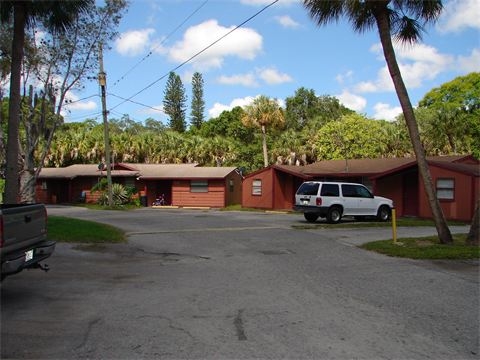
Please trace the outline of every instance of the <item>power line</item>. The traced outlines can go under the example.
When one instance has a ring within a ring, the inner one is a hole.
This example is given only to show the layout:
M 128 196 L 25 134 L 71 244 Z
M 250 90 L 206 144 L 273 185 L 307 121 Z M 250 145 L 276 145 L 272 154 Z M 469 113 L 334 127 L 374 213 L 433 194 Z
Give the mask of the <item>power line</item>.
M 96 119 L 103 113 L 99 112 L 94 112 L 96 113 L 91 113 L 89 114 L 72 117 L 63 116 L 65 117 L 63 118 L 67 118 L 67 120 L 71 121 L 75 121 L 83 119 L 94 118 Z
M 177 70 L 207 50 L 238 29 L 256 17 L 267 9 L 272 6 L 280 0 L 274 0 L 269 4 L 264 7 L 256 13 L 219 38 L 198 52 L 159 78 L 148 85 L 120 103 L 111 108 L 109 111 L 115 109 L 126 102 L 131 101 L 131 99 L 148 89 L 166 77 L 172 72 Z
M 71 101 L 66 102 L 65 105 L 69 105 L 82 101 L 86 100 L 93 97 L 99 97 L 99 95 L 97 94 L 93 95 L 91 95 L 83 98 Z
M 126 102 L 130 102 L 150 109 L 164 113 L 164 110 L 159 108 L 157 108 L 129 99 L 123 97 L 110 93 L 107 94 L 125 101 Z M 109 111 L 111 111 L 115 108 L 113 108 Z
M 210 0 L 205 0 L 200 6 L 196 8 L 193 12 L 163 39 L 159 44 L 155 46 L 139 61 L 133 66 L 123 75 L 117 80 L 113 83 L 113 86 L 115 86 L 121 81 L 131 72 L 137 67 L 144 61 L 153 54 L 154 49 L 155 50 L 167 40 L 179 29 L 196 13 Z

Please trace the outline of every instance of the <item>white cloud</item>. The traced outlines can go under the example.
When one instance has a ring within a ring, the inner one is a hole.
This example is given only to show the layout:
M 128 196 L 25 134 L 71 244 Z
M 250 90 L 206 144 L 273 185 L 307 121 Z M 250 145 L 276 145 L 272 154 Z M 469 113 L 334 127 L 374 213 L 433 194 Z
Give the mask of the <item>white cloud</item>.
M 300 26 L 300 24 L 287 15 L 282 15 L 284 16 L 276 16 L 275 19 L 280 25 L 286 28 L 296 28 Z
M 67 117 L 69 116 L 69 112 L 76 111 L 92 111 L 97 109 L 99 105 L 95 101 L 87 99 L 83 101 L 79 101 L 79 97 L 70 91 L 66 93 L 65 101 L 66 100 L 65 104 L 62 109 L 61 114 L 62 116 Z
M 288 82 L 292 82 L 293 80 L 289 75 L 284 73 L 280 73 L 277 69 L 273 68 L 266 68 L 264 69 L 260 69 L 258 70 L 259 76 L 265 82 L 270 85 L 280 84 Z
M 248 74 L 239 74 L 230 76 L 226 76 L 224 75 L 217 78 L 217 80 L 220 84 L 229 85 L 240 85 L 248 87 L 254 87 L 258 86 L 258 83 L 256 79 L 254 74 L 250 73 L 246 73 Z
M 208 110 L 209 116 L 213 118 L 213 117 L 217 117 L 224 111 L 228 111 L 238 106 L 243 107 L 247 105 L 249 105 L 254 101 L 255 97 L 248 96 L 244 98 L 238 98 L 231 101 L 229 105 L 227 105 L 219 103 L 215 103 L 212 108 Z
M 350 109 L 354 110 L 358 112 L 359 112 L 365 109 L 367 102 L 365 98 L 357 95 L 353 94 L 346 90 L 344 90 L 341 95 L 336 95 L 336 96 L 342 104 Z
M 437 29 L 441 32 L 458 32 L 467 28 L 480 29 L 480 2 L 477 0 L 450 0 L 445 6 L 443 13 L 438 22 Z
M 262 69 L 257 69 L 255 74 L 251 73 L 239 74 L 228 76 L 224 75 L 217 78 L 217 82 L 221 84 L 228 85 L 240 85 L 248 87 L 255 87 L 259 86 L 259 82 L 257 76 L 264 82 L 269 85 L 275 85 L 293 81 L 289 75 L 284 73 L 280 73 L 277 69 L 273 68 L 260 68 Z
M 402 77 L 405 83 L 408 88 L 417 88 L 423 85 L 423 81 L 435 79 L 441 73 L 451 68 L 454 62 L 454 57 L 447 54 L 442 54 L 434 47 L 423 44 L 418 44 L 406 46 L 399 44 L 395 44 L 395 50 Z M 394 91 L 393 83 L 387 66 L 385 65 L 378 71 L 376 79 L 358 83 L 354 88 L 356 92 L 366 93 L 367 92 L 377 92 Z M 377 53 L 381 53 L 381 47 L 378 43 L 371 47 L 372 52 Z M 383 54 L 381 60 L 384 61 Z
M 129 56 L 136 56 L 145 53 L 149 46 L 150 42 L 150 36 L 156 31 L 152 28 L 148 28 L 148 29 L 129 31 L 122 33 L 115 43 L 115 47 L 117 51 L 122 55 Z
M 253 97 L 249 96 L 242 98 L 237 98 L 231 101 L 229 105 L 219 103 L 215 103 L 212 108 L 208 110 L 209 116 L 213 118 L 213 117 L 217 117 L 224 111 L 229 111 L 238 106 L 243 107 L 247 106 L 253 103 L 256 98 L 261 95 L 257 95 Z M 272 98 L 277 102 L 280 107 L 285 107 L 285 102 L 281 99 Z
M 479 72 L 480 70 L 480 49 L 473 49 L 470 56 L 459 56 L 457 62 L 458 66 L 456 68 L 462 72 L 468 72 L 466 73 L 475 72 Z
M 186 30 L 182 40 L 176 43 L 169 50 L 169 56 L 171 60 L 180 63 L 189 59 L 198 53 L 200 53 L 192 62 L 193 66 L 199 69 L 204 70 L 221 67 L 225 57 L 230 56 L 235 56 L 244 59 L 253 60 L 262 49 L 262 36 L 254 30 L 249 28 L 239 28 L 201 53 L 200 52 L 235 28 L 234 26 L 230 27 L 224 27 L 218 24 L 217 20 L 209 20 L 198 25 L 193 26 Z
M 76 102 L 72 104 L 65 105 L 66 109 L 67 107 L 69 111 L 77 110 L 86 111 L 84 110 L 90 111 L 88 110 L 93 110 L 97 109 L 97 103 L 93 101 L 89 100 L 90 101 L 82 101 Z
M 355 85 L 354 89 L 356 92 L 363 93 L 369 93 L 378 91 L 378 86 L 376 83 L 372 82 L 367 82 L 363 81 L 365 82 L 361 82 Z
M 351 70 L 349 70 L 343 74 L 339 74 L 335 77 L 336 81 L 340 84 L 342 84 L 347 81 L 351 79 L 353 76 L 353 71 Z
M 395 107 L 391 107 L 389 104 L 382 103 L 378 103 L 374 105 L 374 108 L 375 112 L 373 116 L 375 119 L 392 121 L 396 119 L 396 117 L 402 113 L 402 110 L 400 106 Z

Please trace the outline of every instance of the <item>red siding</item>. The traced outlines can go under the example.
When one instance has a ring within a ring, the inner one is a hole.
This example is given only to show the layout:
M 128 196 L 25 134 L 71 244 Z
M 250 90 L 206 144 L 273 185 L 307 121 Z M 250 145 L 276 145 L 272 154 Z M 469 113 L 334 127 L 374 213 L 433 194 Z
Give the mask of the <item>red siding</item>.
M 274 195 L 273 186 L 273 168 L 269 168 L 257 173 L 244 179 L 243 183 L 242 202 L 243 207 L 255 208 L 268 209 L 273 209 L 273 193 Z M 261 180 L 262 184 L 261 191 L 261 195 L 256 195 L 252 194 L 253 184 L 253 180 Z
M 440 200 L 440 204 L 446 218 L 454 220 L 469 221 L 472 219 L 474 211 L 474 201 L 479 195 L 480 179 L 463 173 L 460 173 L 434 166 L 430 166 L 430 170 L 434 187 L 436 186 L 437 179 L 454 179 L 454 200 Z M 429 218 L 432 216 L 426 194 L 422 186 L 420 186 L 420 203 L 419 216 L 422 217 Z
M 187 206 L 210 207 L 225 207 L 225 187 L 224 180 L 209 180 L 208 185 L 208 192 L 203 193 L 191 192 L 190 189 L 190 180 L 178 180 L 173 182 L 172 187 L 172 205 L 183 207 Z

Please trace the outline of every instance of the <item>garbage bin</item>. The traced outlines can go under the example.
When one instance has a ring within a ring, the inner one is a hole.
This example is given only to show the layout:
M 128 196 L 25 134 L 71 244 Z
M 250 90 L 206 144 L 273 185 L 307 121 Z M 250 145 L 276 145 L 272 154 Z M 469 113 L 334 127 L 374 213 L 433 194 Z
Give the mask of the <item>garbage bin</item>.
M 140 202 L 141 206 L 145 206 L 144 207 L 148 206 L 147 200 L 147 196 L 143 195 L 141 196 L 140 197 Z

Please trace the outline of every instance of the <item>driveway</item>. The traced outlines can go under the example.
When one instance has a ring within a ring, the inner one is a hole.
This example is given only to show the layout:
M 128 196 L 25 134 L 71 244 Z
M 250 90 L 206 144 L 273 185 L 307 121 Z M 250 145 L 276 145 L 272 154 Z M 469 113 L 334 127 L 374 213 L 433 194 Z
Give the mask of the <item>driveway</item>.
M 69 207 L 48 207 L 49 214 L 68 216 L 103 222 L 120 227 L 128 233 L 128 244 L 97 246 L 60 244 L 49 262 L 51 272 L 27 271 L 4 280 L 1 291 L 1 358 L 116 359 L 353 359 L 477 359 L 479 352 L 479 286 L 478 261 L 419 261 L 391 258 L 359 249 L 356 245 L 367 241 L 391 237 L 391 229 L 296 229 L 291 226 L 306 224 L 302 216 L 295 214 L 145 208 L 128 212 L 98 211 Z M 399 237 L 415 234 L 435 234 L 435 228 L 399 228 Z M 452 231 L 467 232 L 467 227 L 455 227 Z

